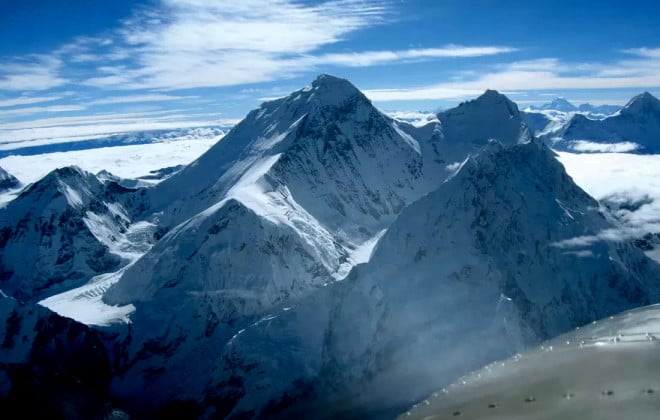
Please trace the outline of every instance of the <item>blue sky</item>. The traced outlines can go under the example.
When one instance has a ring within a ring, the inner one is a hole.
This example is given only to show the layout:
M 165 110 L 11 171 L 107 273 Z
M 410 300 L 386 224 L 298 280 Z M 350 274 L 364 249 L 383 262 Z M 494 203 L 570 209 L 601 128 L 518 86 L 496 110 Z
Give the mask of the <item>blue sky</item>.
M 55 137 L 89 136 L 107 132 L 231 122 L 269 98 L 281 96 L 308 84 L 318 74 L 324 72 L 348 78 L 383 110 L 432 110 L 449 107 L 488 88 L 500 90 L 523 106 L 561 96 L 576 102 L 621 103 L 645 89 L 657 95 L 660 91 L 660 1 L 582 1 L 401 0 L 269 1 L 156 0 L 142 1 L 116 0 L 0 0 L 0 127 L 0 141 L 24 141 Z

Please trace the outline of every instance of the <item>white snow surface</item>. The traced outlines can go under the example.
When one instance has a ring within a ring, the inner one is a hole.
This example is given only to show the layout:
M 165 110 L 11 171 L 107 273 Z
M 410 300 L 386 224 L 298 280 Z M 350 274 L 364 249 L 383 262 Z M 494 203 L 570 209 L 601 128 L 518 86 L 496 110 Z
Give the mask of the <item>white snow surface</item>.
M 70 318 L 87 325 L 108 326 L 114 323 L 130 323 L 129 315 L 135 311 L 135 307 L 131 304 L 123 305 L 109 305 L 103 302 L 102 297 L 109 288 L 118 281 L 126 270 L 145 253 L 151 248 L 151 238 L 156 226 L 150 222 L 142 221 L 131 224 L 123 233 L 109 216 L 104 214 L 98 215 L 88 210 L 84 219 L 84 223 L 97 240 L 108 248 L 110 252 L 130 262 L 115 272 L 101 274 L 91 278 L 87 284 L 47 298 L 38 303 L 63 316 Z M 110 212 L 130 223 L 126 212 L 117 202 L 107 206 L 114 211 Z
M 543 344 L 536 348 L 505 360 L 494 362 L 433 393 L 398 418 L 405 419 L 447 418 L 459 412 L 462 419 L 488 419 L 538 420 L 552 418 L 593 420 L 631 418 L 643 420 L 656 419 L 660 406 L 655 396 L 660 386 L 660 345 L 657 340 L 660 335 L 660 305 L 651 305 L 593 322 Z
M 347 81 L 322 75 L 310 87 L 264 105 L 252 112 L 221 141 L 184 170 L 146 191 L 161 225 L 172 228 L 154 247 L 123 273 L 122 278 L 105 293 L 104 300 L 109 305 L 134 305 L 136 310 L 131 316 L 134 337 L 127 352 L 130 360 L 156 339 L 163 347 L 174 346 L 179 350 L 165 361 L 158 358 L 142 359 L 113 386 L 128 396 L 142 391 L 161 399 L 175 394 L 196 399 L 205 388 L 195 377 L 212 371 L 212 381 L 225 377 L 227 366 L 205 362 L 218 359 L 218 352 L 232 351 L 252 330 L 280 322 L 279 307 L 293 308 L 282 312 L 293 313 L 300 298 L 334 289 L 354 266 L 368 261 L 380 238 L 405 206 L 440 185 L 450 174 L 446 166 L 480 147 L 494 137 L 509 145 L 528 140 L 527 131 L 517 115 L 517 107 L 500 94 L 489 92 L 460 110 L 447 124 L 434 122 L 418 127 L 392 120 L 379 111 Z M 146 380 L 141 376 L 142 369 L 160 369 L 165 363 L 165 371 Z M 171 382 L 184 369 L 189 380 Z M 324 318 L 327 307 L 307 320 Z M 452 145 L 449 155 L 443 154 L 442 142 Z M 193 352 L 200 363 L 189 364 Z M 323 332 L 317 324 L 314 337 Z
M 571 238 L 586 231 L 597 232 L 611 225 L 601 216 L 596 202 L 572 184 L 550 151 L 533 142 L 506 150 L 494 143 L 479 155 L 466 161 L 456 175 L 435 191 L 408 206 L 378 242 L 368 263 L 356 267 L 346 279 L 297 301 L 290 310 L 269 314 L 277 317 L 248 326 L 227 345 L 224 356 L 237 361 L 229 371 L 241 378 L 248 391 L 235 410 L 258 407 L 274 395 L 296 391 L 296 381 L 313 381 L 320 372 L 331 372 L 319 382 L 330 381 L 330 387 L 347 387 L 347 393 L 336 400 L 349 399 L 358 408 L 383 408 L 423 394 L 430 385 L 449 381 L 487 362 L 520 350 L 537 341 L 604 315 L 634 306 L 646 294 L 657 300 L 659 289 L 653 280 L 660 275 L 660 267 L 647 263 L 641 251 L 629 245 L 617 246 L 602 242 L 581 249 L 589 258 L 551 246 L 559 237 Z M 291 352 L 272 352 L 285 342 Z M 594 280 L 616 277 L 617 285 Z M 265 362 L 263 354 L 272 355 Z
M 42 178 L 54 169 L 70 166 L 77 166 L 91 173 L 96 173 L 102 170 L 106 170 L 119 177 L 132 179 L 147 175 L 150 171 L 182 164 L 188 164 L 203 154 L 219 140 L 215 138 L 201 139 L 191 140 L 180 140 L 146 144 L 108 147 L 76 151 L 50 153 L 24 156 L 20 155 L 12 155 L 0 159 L 0 165 L 25 184 L 32 183 Z
M 642 155 L 619 153 L 576 154 L 558 151 L 558 158 L 578 185 L 595 198 L 613 207 L 614 214 L 620 223 L 618 227 L 607 232 L 607 237 L 613 240 L 626 240 L 642 237 L 645 233 L 660 233 L 660 155 Z M 649 256 L 658 260 L 658 250 L 648 252 Z
M 78 209 L 88 236 L 124 262 L 116 271 L 96 275 L 86 284 L 42 300 L 40 304 L 85 323 L 104 326 L 117 322 L 131 322 L 132 339 L 125 355 L 131 368 L 112 385 L 124 395 L 197 399 L 235 373 L 248 390 L 235 409 L 236 413 L 282 396 L 297 379 L 312 380 L 323 370 L 336 385 L 366 386 L 361 403 L 368 405 L 418 374 L 421 379 L 397 398 L 405 399 L 426 390 L 435 374 L 459 375 L 492 357 L 502 357 L 549 334 L 565 331 L 580 321 L 626 307 L 646 291 L 648 284 L 625 272 L 628 267 L 640 278 L 656 266 L 642 264 L 641 250 L 601 240 L 600 233 L 621 228 L 602 217 L 597 203 L 572 184 L 549 151 L 532 139 L 513 102 L 493 91 L 417 125 L 394 120 L 381 113 L 348 82 L 326 75 L 286 98 L 264 103 L 215 146 L 202 139 L 44 155 L 44 160 L 68 158 L 97 173 L 102 168 L 127 179 L 164 167 L 194 161 L 180 172 L 143 192 L 150 212 L 146 220 L 132 221 L 128 205 L 104 200 L 102 212 L 86 211 L 88 197 L 80 188 L 64 189 L 58 206 Z M 630 189 L 630 180 L 659 166 L 651 159 L 641 166 L 620 154 L 558 155 L 578 184 L 608 203 L 642 203 L 636 211 L 618 209 L 617 222 L 643 225 L 653 219 L 657 185 L 649 178 L 639 191 Z M 0 164 L 28 183 L 33 156 L 0 159 Z M 625 180 L 613 169 L 604 174 L 597 159 L 617 158 Z M 552 244 L 586 235 L 596 238 L 565 250 Z M 594 280 L 605 275 L 623 282 L 628 295 Z M 419 363 L 439 349 L 446 364 Z M 155 228 L 169 228 L 169 232 L 152 246 Z M 460 347 L 450 338 L 475 331 Z M 146 379 L 144 370 L 159 372 Z M 601 186 L 604 177 L 613 181 Z
M 615 113 L 601 120 L 593 120 L 576 113 L 566 124 L 555 130 L 543 133 L 542 138 L 555 149 L 583 151 L 579 148 L 585 148 L 588 153 L 594 148 L 588 143 L 601 143 L 616 151 L 623 151 L 620 143 L 624 143 L 628 149 L 631 142 L 639 146 L 635 150 L 642 153 L 658 153 L 660 149 L 660 101 L 652 95 L 646 92 L 632 98 L 628 104 Z M 612 146 L 612 144 L 619 144 L 618 146 Z
M 130 323 L 129 315 L 135 311 L 135 307 L 131 304 L 122 306 L 118 305 L 107 305 L 102 300 L 102 296 L 108 288 L 119 280 L 127 267 L 116 272 L 103 274 L 94 277 L 85 285 L 50 297 L 40 301 L 39 305 L 43 306 L 62 316 L 73 319 L 86 325 L 107 326 L 117 322 Z

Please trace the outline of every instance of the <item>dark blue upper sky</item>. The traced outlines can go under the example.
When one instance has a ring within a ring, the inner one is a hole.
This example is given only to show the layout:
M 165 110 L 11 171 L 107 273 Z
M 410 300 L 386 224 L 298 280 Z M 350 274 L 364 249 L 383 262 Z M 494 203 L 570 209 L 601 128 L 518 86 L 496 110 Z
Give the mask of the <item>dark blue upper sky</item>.
M 19 1 L 9 0 L 1 0 L 0 19 L 0 37 L 3 41 L 0 45 L 0 55 L 12 55 L 28 53 L 44 53 L 56 48 L 78 36 L 94 36 L 105 29 L 115 26 L 119 20 L 130 16 L 132 7 L 139 2 L 128 0 L 23 0 Z
M 202 0 L 59 0 L 0 0 L 0 132 L 11 138 L 18 130 L 47 125 L 74 125 L 97 114 L 110 121 L 148 121 L 153 125 L 174 124 L 182 120 L 201 122 L 240 117 L 266 99 L 283 95 L 308 83 L 320 72 L 332 73 L 350 79 L 383 109 L 438 109 L 473 96 L 487 88 L 502 90 L 522 105 L 546 101 L 560 95 L 575 101 L 610 102 L 621 103 L 642 89 L 657 93 L 660 82 L 660 2 L 587 1 L 439 0 L 337 0 L 333 1 L 245 0 L 238 2 Z

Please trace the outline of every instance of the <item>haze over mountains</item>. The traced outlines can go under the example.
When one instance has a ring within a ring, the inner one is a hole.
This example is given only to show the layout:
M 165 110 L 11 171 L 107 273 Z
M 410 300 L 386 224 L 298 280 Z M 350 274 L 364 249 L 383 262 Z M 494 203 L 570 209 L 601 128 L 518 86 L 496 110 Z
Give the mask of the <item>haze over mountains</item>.
M 650 153 L 658 146 L 658 101 L 648 93 L 638 96 L 616 114 L 594 121 L 576 113 L 561 127 L 537 139 L 526 115 L 506 97 L 493 90 L 418 124 L 409 124 L 384 115 L 348 81 L 323 74 L 306 87 L 286 97 L 261 104 L 197 160 L 152 187 L 129 186 L 106 174 L 98 176 L 77 168 L 61 168 L 28 187 L 0 211 L 0 288 L 8 295 L 0 304 L 21 320 L 31 320 L 37 303 L 96 328 L 65 322 L 95 338 L 99 329 L 113 367 L 106 392 L 126 411 L 149 415 L 175 403 L 192 413 L 214 416 L 341 415 L 391 416 L 405 409 L 409 403 L 481 366 L 586 323 L 631 308 L 659 301 L 660 266 L 628 240 L 613 240 L 602 233 L 618 229 L 620 221 L 574 183 L 547 145 L 634 142 Z M 17 349 L 16 326 L 3 330 L 8 350 Z M 19 367 L 31 363 L 24 357 L 10 363 Z M 49 382 L 40 385 L 45 393 L 55 385 Z M 6 388 L 17 386 L 9 374 Z M 23 262 L 36 261 L 36 271 Z
M 579 112 L 594 115 L 601 115 L 606 116 L 615 112 L 621 108 L 620 106 L 612 105 L 594 105 L 586 103 L 575 105 L 562 97 L 557 97 L 549 103 L 529 107 L 533 110 L 545 110 L 565 112 Z

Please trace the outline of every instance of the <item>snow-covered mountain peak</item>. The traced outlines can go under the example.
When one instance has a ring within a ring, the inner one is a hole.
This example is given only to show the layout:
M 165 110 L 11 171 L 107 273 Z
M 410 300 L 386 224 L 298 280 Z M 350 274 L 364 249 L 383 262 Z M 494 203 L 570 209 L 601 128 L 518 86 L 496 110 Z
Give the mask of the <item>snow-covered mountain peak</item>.
M 589 152 L 605 150 L 634 151 L 640 153 L 656 153 L 660 148 L 660 100 L 647 92 L 634 97 L 623 108 L 601 120 L 593 120 L 576 113 L 567 124 L 556 130 L 545 133 L 542 137 L 554 148 L 582 152 Z
M 412 136 L 401 130 L 398 124 L 377 110 L 361 92 L 346 80 L 322 74 L 308 86 L 286 97 L 264 103 L 257 109 L 251 112 L 218 143 L 191 165 L 154 188 L 152 193 L 155 212 L 164 209 L 163 221 L 170 227 L 223 200 L 240 180 L 242 186 L 256 172 L 269 178 L 273 192 L 285 183 L 295 199 L 314 216 L 339 225 L 360 215 L 349 216 L 346 201 L 354 201 L 349 207 L 357 206 L 360 213 L 372 219 L 391 218 L 406 203 L 410 190 L 407 186 L 420 176 L 419 170 L 422 165 L 421 146 Z M 394 167 L 408 173 L 404 182 Z M 379 226 L 368 234 L 374 234 L 383 228 L 379 222 Z M 338 214 L 328 215 L 329 208 Z M 271 161 L 266 169 L 263 164 Z M 358 193 L 366 189 L 370 192 Z M 341 229 L 346 227 L 332 226 Z
M 337 107 L 343 112 L 350 112 L 352 107 L 360 105 L 371 106 L 371 102 L 353 85 L 347 80 L 326 74 L 321 74 L 311 84 L 284 97 L 263 103 L 260 108 L 247 115 L 245 121 L 251 124 L 253 120 L 264 120 L 280 124 L 286 121 L 290 124 L 308 114 L 313 114 L 322 111 L 327 113 L 328 111 L 337 112 Z
M 472 118 L 481 118 L 489 115 L 492 117 L 499 118 L 504 116 L 513 119 L 520 120 L 519 110 L 516 104 L 504 95 L 495 90 L 486 90 L 483 94 L 476 99 L 461 103 L 458 107 L 441 112 L 438 115 L 443 122 L 443 116 L 445 120 L 459 118 L 466 116 Z
M 69 206 L 79 208 L 89 203 L 100 190 L 101 184 L 97 177 L 92 174 L 87 172 L 76 166 L 69 166 L 56 169 L 48 174 L 42 179 L 27 187 L 21 194 L 17 200 L 16 207 L 26 203 L 32 205 L 41 200 L 51 201 L 60 198 L 64 198 Z M 41 204 L 45 205 L 48 203 L 44 202 Z
M 543 107 L 546 109 L 556 110 L 564 112 L 573 112 L 577 110 L 577 107 L 564 98 L 563 97 L 559 97 L 554 99 L 551 103 Z
M 505 109 L 512 115 L 518 114 L 518 108 L 516 104 L 503 94 L 499 93 L 498 91 L 489 89 L 485 91 L 482 95 L 471 101 L 466 102 L 462 105 L 473 111 L 480 108 L 486 108 L 494 111 L 500 109 Z
M 514 145 L 507 147 L 496 141 L 492 141 L 478 153 L 470 157 L 467 164 L 462 167 L 453 178 L 459 178 L 463 177 L 487 182 L 492 187 L 500 181 L 509 183 L 514 175 L 525 179 L 530 178 L 535 179 L 535 187 L 537 191 L 546 191 L 548 195 L 553 195 L 559 201 L 573 203 L 572 207 L 598 207 L 597 202 L 573 183 L 572 179 L 567 175 L 563 167 L 556 158 L 554 153 L 539 140 L 534 139 L 526 143 Z
M 9 173 L 0 166 L 0 193 L 11 189 L 18 188 L 21 184 L 19 180 L 11 174 Z
M 13 297 L 28 300 L 79 286 L 95 275 L 107 272 L 115 268 L 125 259 L 123 254 L 111 251 L 119 246 L 134 211 L 139 212 L 142 205 L 140 191 L 125 188 L 113 182 L 102 183 L 96 176 L 77 167 L 65 167 L 53 171 L 40 180 L 28 186 L 13 200 L 0 210 L 0 288 Z M 34 264 L 24 264 L 26 260 Z
M 660 100 L 648 92 L 644 92 L 634 97 L 621 109 L 620 113 L 623 115 L 630 114 L 630 115 L 639 114 L 660 113 Z
M 325 105 L 335 105 L 340 104 L 350 98 L 355 97 L 362 99 L 367 99 L 352 83 L 345 79 L 326 74 L 321 74 L 310 84 L 312 85 L 301 90 L 304 92 L 312 92 L 319 102 Z
M 492 138 L 506 145 L 529 141 L 532 137 L 527 125 L 523 120 L 516 104 L 503 95 L 493 90 L 489 90 L 474 100 L 462 103 L 458 107 L 439 113 L 438 118 L 441 124 L 444 138 L 443 152 L 453 161 L 462 161 L 468 153 L 473 153 L 485 146 Z

